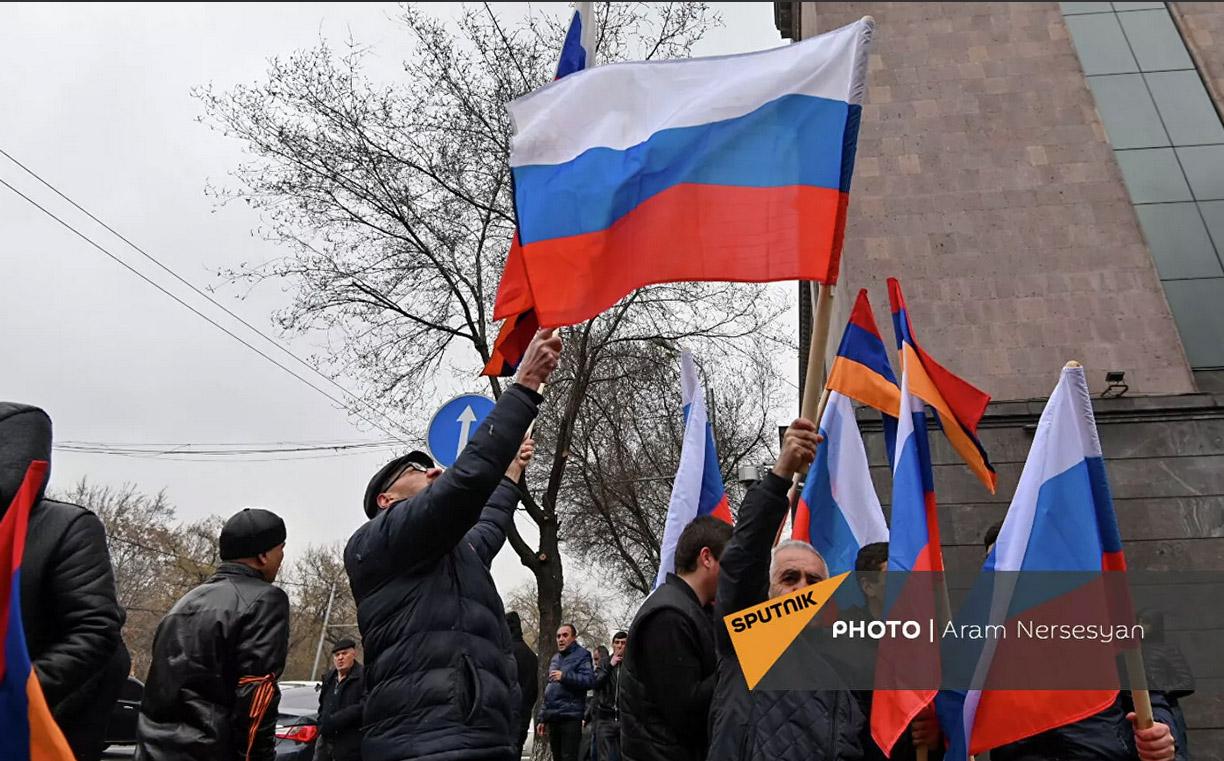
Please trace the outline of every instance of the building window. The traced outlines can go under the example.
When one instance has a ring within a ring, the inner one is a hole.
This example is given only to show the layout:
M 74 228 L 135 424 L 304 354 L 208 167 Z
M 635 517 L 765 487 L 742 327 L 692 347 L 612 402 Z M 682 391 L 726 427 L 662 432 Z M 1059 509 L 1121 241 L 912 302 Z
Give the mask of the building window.
M 1192 366 L 1196 369 L 1224 368 L 1224 256 L 1224 125 L 1165 3 L 1151 2 L 1062 2 L 1060 7 L 1119 165 Z

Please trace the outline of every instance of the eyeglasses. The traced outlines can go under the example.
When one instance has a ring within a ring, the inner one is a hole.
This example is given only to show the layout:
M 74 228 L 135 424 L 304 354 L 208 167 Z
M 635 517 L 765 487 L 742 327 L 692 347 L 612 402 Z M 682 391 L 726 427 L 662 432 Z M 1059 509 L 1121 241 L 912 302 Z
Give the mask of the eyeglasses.
M 405 473 L 410 470 L 422 473 L 427 473 L 431 468 L 421 463 L 414 461 L 408 461 L 402 467 L 397 470 L 382 483 L 379 489 L 379 493 L 384 493 Z

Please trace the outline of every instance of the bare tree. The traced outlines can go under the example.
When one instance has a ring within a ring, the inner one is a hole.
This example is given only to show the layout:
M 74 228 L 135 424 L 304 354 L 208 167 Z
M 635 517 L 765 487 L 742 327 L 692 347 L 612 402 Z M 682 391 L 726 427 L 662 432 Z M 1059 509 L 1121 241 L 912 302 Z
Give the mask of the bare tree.
M 639 598 L 624 598 L 614 599 L 595 589 L 589 584 L 566 584 L 562 602 L 562 622 L 574 624 L 578 641 L 591 651 L 600 644 L 609 645 L 613 634 L 620 629 L 627 629 Z M 513 589 L 505 598 L 506 611 L 517 611 L 520 615 L 524 631 L 530 631 L 539 627 L 539 616 L 536 604 L 537 592 L 533 581 L 528 580 Z M 537 652 L 545 662 L 556 651 L 555 640 L 550 639 L 549 645 Z
M 675 472 L 679 462 L 685 421 L 681 408 L 678 358 L 672 348 L 658 343 L 644 343 L 608 362 L 633 382 L 592 384 L 588 390 L 584 415 L 578 419 L 563 498 L 573 516 L 562 533 L 568 550 L 607 570 L 621 591 L 641 597 L 651 592 L 660 560 L 660 546 Z M 738 505 L 739 489 L 732 476 L 741 462 L 763 458 L 776 440 L 776 428 L 769 413 L 775 407 L 778 378 L 773 363 L 764 366 L 757 357 L 729 354 L 709 363 L 706 386 L 707 404 L 731 506 Z
M 180 596 L 211 576 L 219 562 L 217 541 L 222 523 L 219 518 L 211 517 L 183 526 L 177 522 L 175 510 L 163 490 L 155 494 L 142 493 L 133 483 L 115 487 L 91 483 L 83 478 L 66 493 L 54 498 L 86 507 L 97 514 L 105 529 L 116 583 L 118 602 L 127 612 L 123 635 L 132 657 L 134 673 L 142 676 L 147 672 L 156 626 Z
M 289 592 L 291 604 L 290 637 L 289 653 L 284 674 L 286 679 L 308 679 L 312 673 L 321 633 L 324 643 L 319 672 L 321 676 L 330 666 L 331 645 L 345 637 L 359 639 L 356 623 L 356 607 L 344 571 L 341 544 L 309 546 L 291 567 L 282 572 L 281 582 Z M 330 617 L 326 617 L 329 601 L 331 605 Z M 325 616 L 328 628 L 324 631 Z
M 418 420 L 442 389 L 460 383 L 476 389 L 475 372 L 491 356 L 491 307 L 513 228 L 508 152 L 511 129 L 504 103 L 551 80 L 565 25 L 558 15 L 536 12 L 512 24 L 487 4 L 466 5 L 452 26 L 409 4 L 400 16 L 412 43 L 400 82 L 377 84 L 364 73 L 366 50 L 353 41 L 338 53 L 325 42 L 284 59 L 272 59 L 265 80 L 219 92 L 208 86 L 196 91 L 210 126 L 243 142 L 252 158 L 234 171 L 237 187 L 220 193 L 225 200 L 240 199 L 263 212 L 262 235 L 284 246 L 286 256 L 222 273 L 229 282 L 287 281 L 294 301 L 275 317 L 283 331 L 309 333 L 327 343 L 313 359 L 322 372 L 357 385 L 365 400 L 398 421 Z M 508 541 L 537 582 L 538 647 L 549 647 L 563 608 L 563 576 L 559 553 L 563 520 L 569 520 L 573 455 L 596 425 L 584 422 L 597 388 L 635 382 L 628 361 L 651 342 L 686 343 L 699 352 L 763 357 L 781 344 L 779 301 L 760 286 L 700 282 L 643 288 L 595 320 L 565 331 L 564 363 L 551 382 L 523 511 L 538 530 L 539 543 L 533 547 L 513 528 Z M 704 3 L 603 3 L 597 7 L 599 61 L 684 57 L 705 31 L 722 20 Z M 499 396 L 503 382 L 489 378 L 488 391 Z

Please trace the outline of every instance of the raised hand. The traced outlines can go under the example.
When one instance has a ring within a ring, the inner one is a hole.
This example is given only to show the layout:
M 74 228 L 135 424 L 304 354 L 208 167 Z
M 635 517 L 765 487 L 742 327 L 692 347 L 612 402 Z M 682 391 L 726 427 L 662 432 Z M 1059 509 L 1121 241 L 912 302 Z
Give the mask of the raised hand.
M 541 385 L 545 383 L 557 367 L 562 346 L 561 340 L 553 328 L 538 331 L 527 346 L 516 377 L 517 383 L 538 392 Z

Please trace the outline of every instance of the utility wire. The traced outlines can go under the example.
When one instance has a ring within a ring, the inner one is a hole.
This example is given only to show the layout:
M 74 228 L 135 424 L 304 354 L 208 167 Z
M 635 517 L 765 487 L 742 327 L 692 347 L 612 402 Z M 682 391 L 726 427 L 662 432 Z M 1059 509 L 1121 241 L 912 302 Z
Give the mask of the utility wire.
M 49 217 L 153 287 L 260 356 L 338 405 L 356 415 L 368 423 L 404 444 L 411 446 L 410 442 L 380 425 L 342 400 L 338 399 L 278 361 L 160 285 L 116 255 L 19 190 L 0 177 L 1 184 Z M 375 409 L 351 392 L 344 391 L 371 409 Z M 0 153 L 11 159 L 9 155 L 0 149 Z M 281 347 L 283 351 L 289 351 Z
M 212 455 L 223 456 L 247 454 L 265 454 L 379 449 L 398 445 L 396 440 L 386 440 L 344 444 L 335 444 L 308 446 L 295 446 L 260 448 L 217 448 L 199 449 L 192 445 L 165 446 L 121 445 L 100 443 L 72 442 L 63 442 L 56 444 L 54 448 L 67 451 L 161 455 Z

